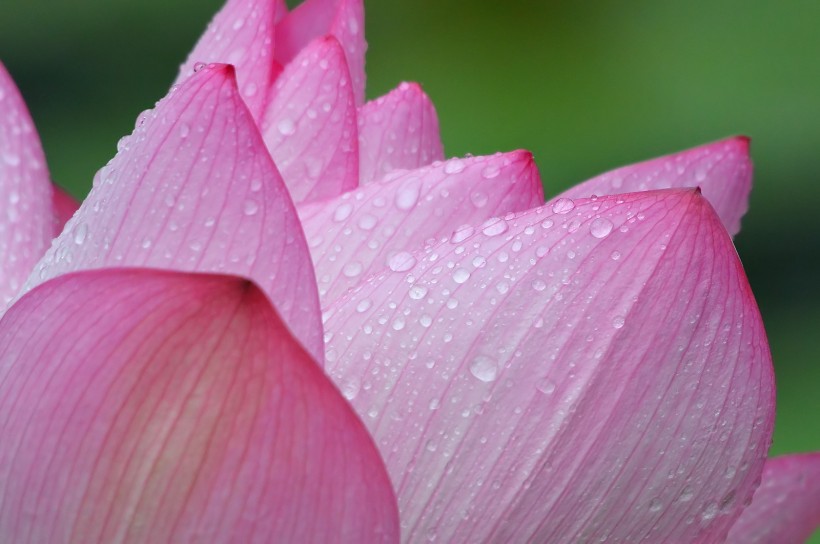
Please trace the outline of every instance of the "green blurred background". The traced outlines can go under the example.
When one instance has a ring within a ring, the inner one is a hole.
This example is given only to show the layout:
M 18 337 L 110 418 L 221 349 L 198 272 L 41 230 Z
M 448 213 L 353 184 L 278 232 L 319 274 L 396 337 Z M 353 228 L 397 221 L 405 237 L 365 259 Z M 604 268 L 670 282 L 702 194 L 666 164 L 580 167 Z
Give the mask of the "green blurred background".
M 820 2 L 715 0 L 640 1 L 557 1 L 375 0 L 367 2 L 368 96 L 379 96 L 403 80 L 418 80 L 437 104 L 447 155 L 481 154 L 524 147 L 534 151 L 549 195 L 607 169 L 739 133 L 752 136 L 756 173 L 751 208 L 736 242 L 766 322 L 778 378 L 778 413 L 773 453 L 820 449 L 820 284 L 820 224 L 818 220 L 820 169 Z M 94 172 L 114 154 L 117 139 L 130 132 L 137 114 L 160 98 L 221 0 L 1 0 L 0 5 L 0 56 L 22 89 L 41 134 L 54 178 L 78 197 L 88 192 Z

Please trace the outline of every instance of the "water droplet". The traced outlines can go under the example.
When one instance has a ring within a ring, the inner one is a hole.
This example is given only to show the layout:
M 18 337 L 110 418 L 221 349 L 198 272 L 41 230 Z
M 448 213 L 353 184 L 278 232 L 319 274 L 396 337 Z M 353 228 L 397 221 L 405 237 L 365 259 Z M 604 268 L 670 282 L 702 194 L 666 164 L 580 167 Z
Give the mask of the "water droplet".
M 616 251 L 613 251 L 610 256 L 612 260 L 616 260 L 615 261 L 619 260 L 621 256 L 620 252 Z
M 506 221 L 502 218 L 490 218 L 482 224 L 482 233 L 488 236 L 496 236 L 502 234 L 508 230 L 508 225 Z
M 486 179 L 492 179 L 498 176 L 500 172 L 499 166 L 495 164 L 488 164 L 482 171 L 482 176 Z
M 688 502 L 692 500 L 694 496 L 694 492 L 692 488 L 687 486 L 682 489 L 679 498 L 679 502 Z
M 295 133 L 296 129 L 295 125 L 293 121 L 289 119 L 282 119 L 277 125 L 277 129 L 281 134 L 286 136 L 291 135 Z
M 409 291 L 409 295 L 411 299 L 418 300 L 423 299 L 426 295 L 428 291 L 427 287 L 420 285 L 414 285 Z
M 352 204 L 346 202 L 341 204 L 335 209 L 333 217 L 334 221 L 341 222 L 347 219 L 351 214 L 353 210 Z
M 570 212 L 575 208 L 575 204 L 573 200 L 568 198 L 560 198 L 554 202 L 552 206 L 552 211 L 557 214 L 565 214 Z
M 206 63 L 202 62 L 196 62 L 193 68 L 194 72 L 198 72 L 202 70 L 207 66 Z
M 376 225 L 378 221 L 377 217 L 369 214 L 364 214 L 366 215 L 361 216 L 357 223 L 360 229 L 368 231 L 372 230 Z
M 360 390 L 360 385 L 359 381 L 354 378 L 348 378 L 342 381 L 340 388 L 343 395 L 349 401 L 354 399 L 358 394 Z
M 470 277 L 470 272 L 463 268 L 459 268 L 454 271 L 453 276 L 452 275 L 454 281 L 458 284 L 462 284 L 466 282 Z
M 625 323 L 625 318 L 622 316 L 615 316 L 612 321 L 612 325 L 615 329 L 619 329 L 623 327 Z
M 539 279 L 534 279 L 531 284 L 533 288 L 537 291 L 543 291 L 545 290 L 547 286 L 545 282 L 543 280 Z
M 357 312 L 362 313 L 366 311 L 370 308 L 372 304 L 370 300 L 368 299 L 363 299 L 357 304 L 356 309 Z
M 542 378 L 536 385 L 537 390 L 545 394 L 550 395 L 554 392 L 556 388 L 556 384 L 552 381 L 547 378 Z
M 83 244 L 87 237 L 88 231 L 88 227 L 86 223 L 82 223 L 74 230 L 74 240 L 75 244 L 79 245 Z
M 444 167 L 445 174 L 455 174 L 459 173 L 463 171 L 465 167 L 465 163 L 460 159 L 454 159 L 447 161 Z
M 465 240 L 474 234 L 474 230 L 472 226 L 468 225 L 464 225 L 459 227 L 451 234 L 450 239 L 450 243 L 459 243 Z
M 488 203 L 489 199 L 488 195 L 486 193 L 479 191 L 475 191 L 470 194 L 470 199 L 473 205 L 477 208 L 482 208 Z
M 649 511 L 653 513 L 659 512 L 662 509 L 663 505 L 659 498 L 654 498 L 650 501 L 649 506 Z
M 396 272 L 404 272 L 413 268 L 416 264 L 416 260 L 414 256 L 407 252 L 399 252 L 389 258 L 387 264 L 390 269 Z
M 7 151 L 3 151 L 2 156 L 3 162 L 10 166 L 15 166 L 19 165 L 21 161 L 20 156 L 11 152 L 6 150 Z
M 351 278 L 355 277 L 361 274 L 363 270 L 362 264 L 358 262 L 350 262 L 344 266 L 342 271 L 344 276 Z
M 718 513 L 719 509 L 717 502 L 711 502 L 706 505 L 704 510 L 701 515 L 701 519 L 706 522 L 710 521 L 716 517 Z
M 590 225 L 590 232 L 593 237 L 601 239 L 604 238 L 610 234 L 613 228 L 613 224 L 609 219 L 599 217 L 593 220 Z
M 250 216 L 255 215 L 258 211 L 259 207 L 257 202 L 253 200 L 246 200 L 243 205 L 243 211 L 245 215 Z
M 414 207 L 418 201 L 420 189 L 419 185 L 416 182 L 405 186 L 396 194 L 395 203 L 397 208 L 401 210 L 408 210 Z
M 491 358 L 480 354 L 473 359 L 469 366 L 470 371 L 474 377 L 483 382 L 492 382 L 497 378 L 498 372 L 497 362 Z
M 179 134 L 182 139 L 187 138 L 190 132 L 190 125 L 184 122 L 181 122 L 179 126 Z

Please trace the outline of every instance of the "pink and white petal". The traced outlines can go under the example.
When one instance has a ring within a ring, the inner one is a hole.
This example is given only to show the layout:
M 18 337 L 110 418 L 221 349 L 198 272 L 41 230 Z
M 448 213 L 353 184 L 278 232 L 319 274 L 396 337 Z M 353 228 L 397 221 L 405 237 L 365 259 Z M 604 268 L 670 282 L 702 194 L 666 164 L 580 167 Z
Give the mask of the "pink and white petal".
M 732 243 L 712 208 L 695 189 L 628 194 L 576 202 L 567 199 L 507 218 L 491 229 L 456 237 L 411 256 L 401 271 L 385 270 L 326 310 L 326 369 L 366 423 L 382 453 L 397 492 L 405 540 L 432 538 L 445 542 L 714 542 L 723 538 L 754 490 L 772 434 L 774 394 L 770 355 L 761 319 Z
M 807 453 L 781 456 L 767 460 L 763 472 L 761 485 L 756 491 L 752 501 L 729 532 L 728 544 L 803 544 L 820 526 L 820 453 Z
M 309 253 L 295 208 L 236 86 L 232 66 L 209 65 L 180 85 L 151 111 L 141 116 L 133 134 L 122 141 L 120 153 L 97 175 L 92 191 L 29 278 L 28 288 L 66 272 L 115 266 L 140 266 L 186 271 L 228 273 L 250 278 L 261 286 L 295 334 L 318 360 L 322 360 L 322 332 L 319 306 Z
M 287 65 L 273 87 L 270 101 L 261 124 L 264 140 L 296 203 L 334 197 L 358 186 L 358 146 L 356 108 L 350 84 L 350 78 L 343 51 L 334 37 L 323 37 L 312 42 L 292 61 Z
M 35 264 L 47 249 L 53 236 L 52 209 L 52 185 L 40 141 L 33 123 L 22 97 L 5 67 L 0 62 L 0 194 L 4 195 L 5 209 L 0 216 L 0 302 L 2 307 L 14 297 Z
M 700 187 L 704 195 L 715 209 L 730 233 L 734 236 L 740 229 L 740 220 L 747 210 L 753 170 L 749 154 L 749 138 L 739 136 L 708 144 L 677 153 L 620 168 L 600 175 L 573 187 L 556 197 L 579 198 L 658 189 L 693 187 Z
M 357 106 L 364 103 L 365 89 L 365 54 L 367 46 L 364 36 L 364 8 L 362 0 L 306 0 L 289 13 L 276 27 L 276 59 L 283 64 L 290 62 L 313 40 L 323 35 L 332 35 L 339 41 L 344 51 L 351 76 L 353 91 Z
M 359 176 L 361 184 L 377 180 L 392 170 L 401 169 L 415 169 L 445 158 L 440 136 L 438 119 L 433 103 L 418 84 L 405 82 L 386 95 L 365 104 L 358 110 L 359 164 Z
M 79 208 L 80 204 L 75 198 L 57 185 L 53 185 L 52 203 L 53 209 L 53 237 L 57 237 L 62 231 L 65 225 L 68 221 Z
M 215 16 L 184 64 L 181 68 L 175 84 L 179 84 L 192 75 L 199 67 L 212 63 L 223 63 L 235 65 L 239 88 L 243 97 L 255 119 L 260 119 L 268 96 L 268 90 L 277 74 L 274 69 L 275 25 L 278 5 L 282 2 L 250 0 L 227 0 L 226 4 Z
M 399 270 L 403 267 L 408 248 L 422 248 L 426 242 L 439 240 L 465 224 L 478 223 L 498 215 L 529 209 L 543 202 L 542 186 L 537 168 L 529 152 L 518 151 L 494 156 L 456 159 L 411 171 L 396 171 L 378 182 L 369 184 L 331 200 L 300 206 L 298 210 L 314 263 L 322 306 L 326 307 L 364 279 L 388 266 Z
M 261 290 L 243 278 L 138 269 L 105 269 L 65 275 L 38 287 L 13 306 L 0 323 L 0 499 L 0 541 L 17 543 L 190 542 L 397 542 L 398 524 L 394 495 L 378 452 L 360 421 L 303 347 L 294 339 Z

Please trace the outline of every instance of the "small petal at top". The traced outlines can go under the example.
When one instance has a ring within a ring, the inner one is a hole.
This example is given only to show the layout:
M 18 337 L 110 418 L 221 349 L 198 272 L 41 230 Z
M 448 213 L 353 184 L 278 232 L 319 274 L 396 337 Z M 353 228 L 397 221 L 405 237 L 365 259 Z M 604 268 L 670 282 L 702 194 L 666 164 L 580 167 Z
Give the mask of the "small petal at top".
M 581 198 L 631 192 L 675 188 L 698 187 L 717 212 L 730 234 L 734 235 L 739 232 L 741 219 L 747 210 L 753 171 L 749 153 L 749 138 L 739 136 L 711 143 L 673 154 L 623 167 L 600 175 L 573 187 L 556 197 Z
M 352 80 L 352 87 L 357 106 L 364 102 L 365 90 L 365 54 L 367 46 L 364 36 L 364 11 L 363 0 L 306 0 L 285 17 L 276 27 L 276 59 L 283 64 L 290 62 L 310 42 L 316 38 L 325 35 L 332 35 L 340 42 L 345 53 Z
M 786 455 L 768 459 L 764 468 L 760 487 L 756 490 L 751 503 L 742 513 L 739 519 L 729 532 L 728 544 L 803 544 L 820 526 L 820 453 Z
M 440 136 L 438 118 L 432 102 L 417 83 L 403 83 L 386 95 L 366 103 L 358 112 L 359 144 L 359 179 L 361 184 L 377 180 L 392 170 L 401 169 L 415 169 L 445 158 Z
M 226 4 L 214 18 L 184 64 L 180 68 L 176 83 L 180 83 L 192 75 L 198 68 L 210 63 L 222 63 L 234 65 L 240 91 L 255 119 L 260 119 L 274 77 L 277 73 L 274 67 L 274 37 L 277 6 L 281 2 L 266 0 L 228 0 Z

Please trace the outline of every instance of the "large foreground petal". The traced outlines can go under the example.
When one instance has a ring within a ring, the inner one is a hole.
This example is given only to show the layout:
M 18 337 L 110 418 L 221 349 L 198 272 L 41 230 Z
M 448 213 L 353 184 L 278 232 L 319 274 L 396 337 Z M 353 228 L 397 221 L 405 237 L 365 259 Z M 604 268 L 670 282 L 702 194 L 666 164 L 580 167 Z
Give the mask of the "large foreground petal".
M 731 544 L 803 544 L 820 525 L 820 453 L 810 453 L 781 456 L 767 460 L 763 473 L 761 485 L 756 491 L 751 504 L 744 510 L 736 524 L 732 527 L 727 542 Z
M 3 211 L 0 215 L 0 308 L 10 301 L 21 287 L 32 268 L 46 250 L 54 234 L 51 182 L 41 145 L 36 130 L 21 96 L 5 67 L 0 62 L 0 194 L 4 200 Z
M 105 269 L 62 276 L 35 289 L 15 304 L 0 323 L 0 528 L 0 540 L 17 544 L 36 543 L 307 542 L 389 542 L 398 539 L 395 500 L 381 459 L 361 423 L 318 366 L 291 335 L 260 290 L 241 278 L 144 270 Z
M 739 231 L 741 218 L 747 210 L 752 178 L 752 166 L 749 154 L 749 139 L 743 136 L 730 138 L 651 160 L 627 166 L 605 173 L 573 187 L 557 197 L 580 198 L 659 189 L 694 187 L 700 187 L 703 194 L 714 208 L 732 235 Z
M 283 65 L 289 62 L 311 41 L 321 36 L 330 35 L 334 37 L 341 43 L 351 75 L 353 92 L 358 106 L 364 102 L 365 80 L 365 54 L 367 46 L 364 36 L 364 8 L 362 0 L 305 0 L 285 17 L 277 26 L 276 43 L 276 57 Z
M 295 334 L 319 361 L 323 352 L 318 295 L 311 272 L 311 261 L 295 208 L 237 88 L 231 66 L 210 65 L 191 77 L 139 119 L 135 133 L 121 142 L 119 153 L 99 174 L 89 195 L 29 279 L 29 287 L 68 271 L 115 266 L 142 266 L 187 271 L 228 273 L 249 277 L 264 289 Z
M 440 136 L 438 119 L 433 103 L 418 84 L 405 82 L 389 93 L 365 104 L 358 110 L 359 152 L 359 179 L 362 184 L 377 180 L 392 170 L 418 168 L 444 158 L 444 154 Z
M 271 99 L 261 123 L 264 140 L 295 201 L 300 202 L 334 197 L 358 185 L 358 148 L 356 108 L 350 84 L 350 77 L 343 51 L 334 37 L 322 37 L 310 43 L 284 70 L 272 89 Z
M 576 202 L 565 200 L 503 219 L 468 236 L 458 231 L 450 240 L 413 255 L 400 271 L 385 270 L 326 310 L 326 369 L 365 421 L 383 454 L 398 494 L 405 537 L 411 541 L 433 536 L 444 542 L 641 542 L 720 542 L 752 493 L 768 448 L 773 420 L 773 374 L 761 319 L 731 241 L 713 210 L 696 190 L 637 193 Z
M 298 207 L 314 263 L 322 305 L 327 306 L 364 278 L 387 267 L 400 269 L 410 263 L 405 258 L 407 248 L 421 248 L 428 240 L 436 241 L 464 224 L 479 223 L 492 216 L 529 209 L 543 202 L 542 186 L 537 168 L 529 152 L 518 151 L 494 156 L 456 159 L 412 171 L 396 171 L 378 182 L 365 185 L 338 198 Z
M 176 83 L 180 83 L 192 75 L 198 67 L 211 63 L 222 63 L 235 65 L 239 89 L 250 110 L 256 119 L 260 118 L 266 102 L 268 90 L 276 73 L 274 66 L 274 36 L 277 4 L 280 2 L 251 0 L 228 0 L 226 4 L 209 24 L 205 32 L 181 68 Z

